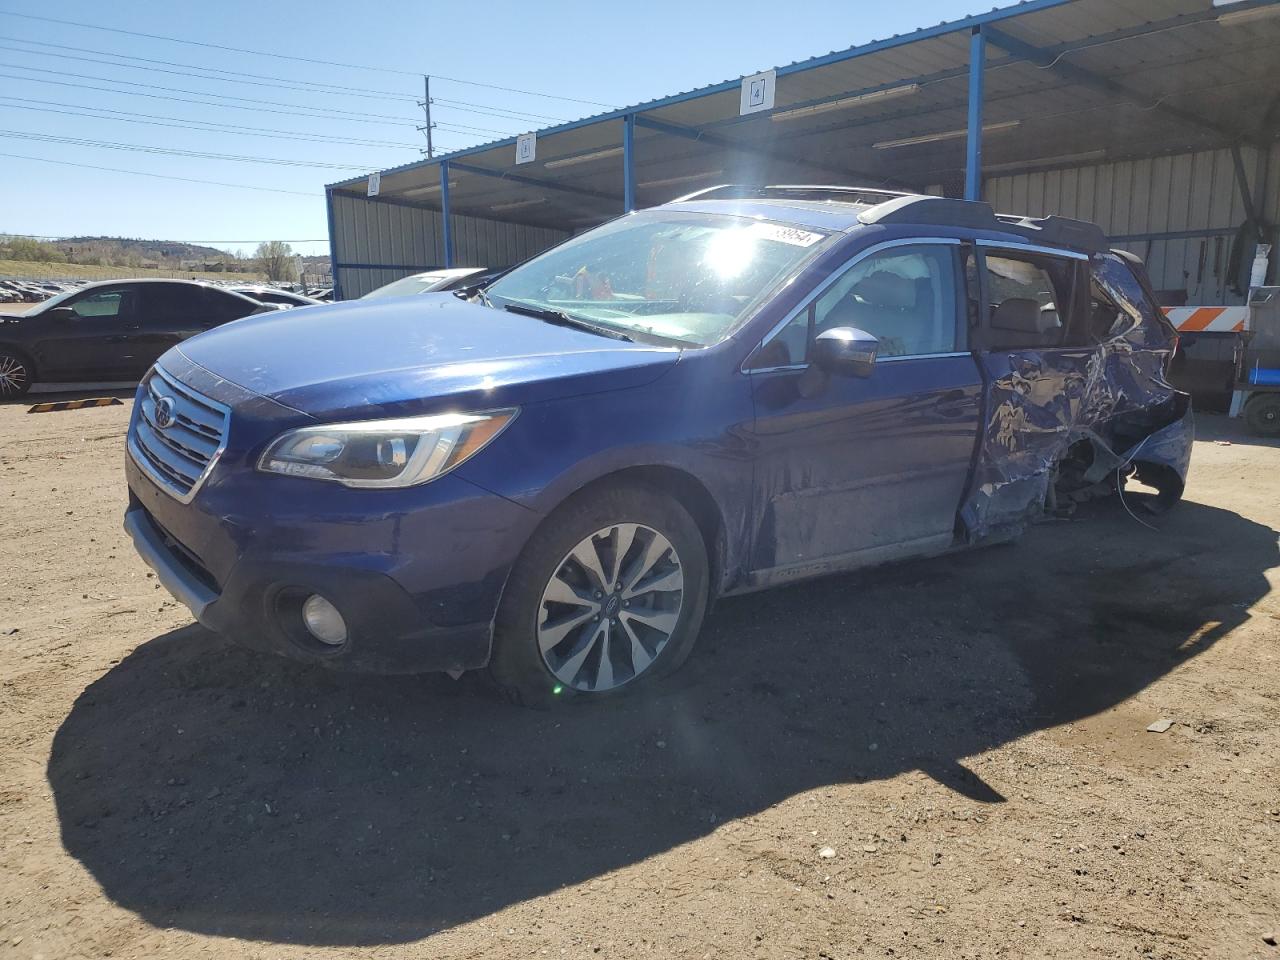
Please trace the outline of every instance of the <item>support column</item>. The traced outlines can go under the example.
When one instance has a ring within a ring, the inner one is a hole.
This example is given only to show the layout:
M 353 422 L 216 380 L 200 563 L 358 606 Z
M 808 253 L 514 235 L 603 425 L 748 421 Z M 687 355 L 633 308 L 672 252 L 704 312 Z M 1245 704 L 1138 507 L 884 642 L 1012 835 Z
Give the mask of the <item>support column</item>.
M 980 200 L 982 183 L 981 172 L 984 85 L 985 51 L 986 41 L 982 26 L 972 29 L 970 44 L 965 186 L 964 198 L 968 200 Z
M 623 139 L 624 208 L 624 212 L 629 213 L 635 209 L 635 178 L 634 145 L 635 115 L 630 113 L 624 116 Z
M 333 293 L 332 299 L 336 302 L 342 300 L 337 257 L 337 238 L 334 228 L 334 219 L 333 196 L 332 191 L 326 188 L 326 210 L 329 239 L 329 255 L 331 270 L 331 278 Z M 303 294 L 307 293 L 304 287 Z
M 444 266 L 448 268 L 453 266 L 453 249 L 450 204 L 449 173 L 449 160 L 442 160 L 439 165 L 441 181 L 441 200 L 442 232 L 444 259 Z

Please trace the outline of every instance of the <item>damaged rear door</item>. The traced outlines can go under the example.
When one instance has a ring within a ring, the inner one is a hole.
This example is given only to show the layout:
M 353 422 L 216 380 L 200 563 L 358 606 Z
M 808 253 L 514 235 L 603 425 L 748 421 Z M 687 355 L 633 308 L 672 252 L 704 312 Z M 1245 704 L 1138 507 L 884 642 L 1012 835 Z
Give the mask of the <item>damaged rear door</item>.
M 1057 463 L 1077 422 L 1100 353 L 1086 333 L 1082 298 L 1088 258 L 1084 253 L 1005 242 L 978 240 L 967 256 L 966 268 L 972 300 L 970 307 L 979 357 L 988 381 L 987 422 L 976 466 L 972 493 L 960 517 L 970 539 L 1016 531 L 1040 513 Z
M 756 585 L 944 549 L 953 543 L 956 519 L 979 433 L 982 377 L 967 344 L 960 239 L 906 238 L 877 244 L 861 252 L 830 277 L 770 335 L 744 364 L 751 377 L 756 413 L 756 520 L 751 564 Z M 816 335 L 837 327 L 856 328 L 878 339 L 878 359 L 868 376 L 826 372 L 808 362 Z
M 965 265 L 973 298 L 969 308 L 987 384 L 986 421 L 971 490 L 960 516 L 968 540 L 1013 535 L 1043 512 L 1047 500 L 1060 488 L 1082 491 L 1136 471 L 1139 478 L 1159 489 L 1164 506 L 1180 497 L 1193 435 L 1187 397 L 1170 387 L 1165 376 L 1176 338 L 1155 307 L 1139 265 L 1114 252 L 1093 254 L 1000 241 L 978 240 Z

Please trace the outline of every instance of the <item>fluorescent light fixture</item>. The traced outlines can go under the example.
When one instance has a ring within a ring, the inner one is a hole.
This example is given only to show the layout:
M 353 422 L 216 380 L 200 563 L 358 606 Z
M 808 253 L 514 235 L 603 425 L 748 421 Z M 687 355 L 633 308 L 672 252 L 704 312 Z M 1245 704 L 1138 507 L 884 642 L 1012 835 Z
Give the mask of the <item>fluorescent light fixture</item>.
M 724 169 L 716 169 L 703 172 L 638 183 L 637 186 L 643 188 L 666 186 L 694 181 L 713 176 L 721 175 Z
M 619 146 L 600 150 L 589 153 L 552 160 L 545 162 L 544 167 L 548 169 L 555 169 L 579 164 L 595 160 L 619 155 L 623 153 L 623 147 Z
M 1058 165 L 1066 165 L 1104 159 L 1108 152 L 1104 149 L 1097 149 L 1091 151 L 1045 158 L 1035 158 L 1019 161 L 1014 161 L 997 164 L 983 164 L 983 173 L 1019 170 L 1038 167 Z
M 494 211 L 502 211 L 543 204 L 547 202 L 546 198 L 542 197 L 534 198 L 504 203 L 491 206 L 490 209 Z
M 771 114 L 772 121 L 782 121 L 801 118 L 832 111 L 842 110 L 853 106 L 876 102 L 916 93 L 920 88 L 919 84 L 911 83 L 834 100 L 798 107 Z
M 1222 26 L 1232 26 L 1252 22 L 1273 16 L 1280 15 L 1280 5 L 1273 4 L 1245 9 L 1226 12 L 1219 14 L 1216 19 L 1218 24 Z
M 440 183 L 401 191 L 402 195 L 409 196 L 440 192 L 441 188 Z M 458 185 L 458 181 L 450 179 L 449 184 L 450 190 Z
M 875 149 L 885 149 L 937 142 L 966 137 L 967 129 L 963 128 L 955 130 L 885 141 L 876 142 L 871 145 Z M 1022 120 L 1015 120 L 985 125 L 981 128 L 983 133 L 997 132 L 1014 128 L 1021 125 Z

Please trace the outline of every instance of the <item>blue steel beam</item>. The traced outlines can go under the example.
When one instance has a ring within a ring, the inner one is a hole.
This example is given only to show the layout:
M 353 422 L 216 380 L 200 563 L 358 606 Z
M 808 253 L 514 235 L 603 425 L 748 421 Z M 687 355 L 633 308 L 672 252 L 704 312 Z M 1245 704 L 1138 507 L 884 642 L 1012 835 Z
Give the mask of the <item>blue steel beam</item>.
M 635 121 L 636 125 L 681 138 L 747 154 L 755 154 L 818 170 L 875 181 L 879 184 L 904 185 L 898 180 L 812 161 L 785 149 L 764 147 L 750 142 L 741 142 L 697 128 L 692 128 L 637 115 Z
M 964 196 L 965 200 L 981 200 L 981 166 L 986 37 L 984 26 L 973 27 L 970 39 L 970 53 L 967 120 L 965 185 Z
M 636 182 L 635 177 L 634 136 L 636 117 L 634 113 L 628 113 L 624 119 L 623 137 L 624 213 L 631 213 L 635 208 L 635 194 Z
M 543 189 L 567 193 L 604 201 L 615 204 L 624 199 L 616 195 L 527 176 L 516 174 L 449 160 L 441 163 L 448 162 L 454 170 L 525 185 L 535 186 Z
M 442 236 L 444 265 L 447 269 L 453 266 L 453 248 L 449 182 L 450 160 L 442 160 L 440 164 Z

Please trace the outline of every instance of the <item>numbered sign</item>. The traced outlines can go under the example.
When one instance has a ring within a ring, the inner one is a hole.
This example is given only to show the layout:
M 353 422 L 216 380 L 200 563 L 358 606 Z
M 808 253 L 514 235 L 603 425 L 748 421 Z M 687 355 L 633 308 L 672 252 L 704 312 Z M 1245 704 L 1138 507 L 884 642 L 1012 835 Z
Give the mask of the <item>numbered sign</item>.
M 741 85 L 740 115 L 772 110 L 775 100 L 776 74 L 774 70 L 771 70 L 743 78 Z
M 528 163 L 534 161 L 536 154 L 536 133 L 530 133 L 523 134 L 518 136 L 516 142 L 516 152 L 515 163 L 518 164 Z

